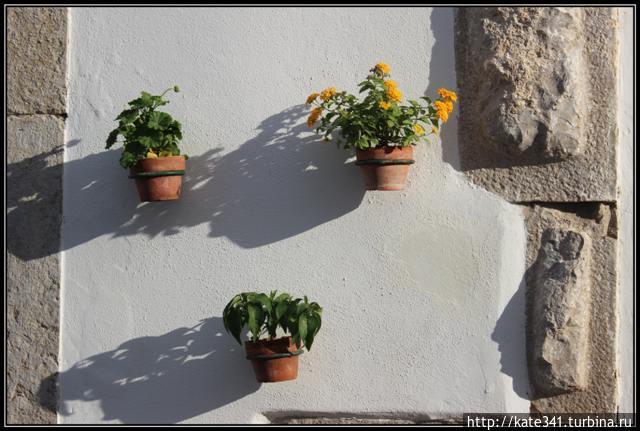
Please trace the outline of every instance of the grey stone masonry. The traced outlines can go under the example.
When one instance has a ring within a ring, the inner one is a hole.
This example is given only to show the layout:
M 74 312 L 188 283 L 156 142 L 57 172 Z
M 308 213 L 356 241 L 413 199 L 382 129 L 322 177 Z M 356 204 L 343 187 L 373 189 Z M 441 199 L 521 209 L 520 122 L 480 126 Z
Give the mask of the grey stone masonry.
M 531 267 L 531 276 L 528 281 L 532 298 L 530 312 L 532 336 L 532 349 L 530 361 L 532 365 L 532 381 L 538 395 L 553 395 L 586 389 L 588 368 L 586 361 L 588 342 L 588 329 L 591 304 L 589 300 L 591 281 L 589 271 L 591 245 L 589 236 L 581 232 L 551 227 L 547 227 L 542 231 L 540 247 L 537 259 Z
M 66 115 L 66 91 L 67 9 L 46 7 L 7 7 L 8 116 L 7 120 L 7 369 L 7 424 L 37 424 L 56 423 L 57 386 L 55 377 L 58 369 L 60 263 L 59 255 L 62 214 L 62 185 L 64 130 L 64 122 Z
M 7 7 L 7 89 L 8 95 L 7 105 L 9 114 L 66 114 L 67 26 L 67 8 L 39 7 Z
M 558 204 L 554 209 L 535 205 L 527 210 L 528 249 L 526 282 L 527 286 L 527 347 L 530 379 L 533 389 L 532 410 L 544 413 L 561 413 L 616 412 L 617 394 L 616 364 L 617 290 L 616 263 L 617 241 L 608 234 L 612 219 L 608 205 L 594 203 L 587 206 L 583 204 Z
M 524 7 L 486 7 L 482 8 L 459 8 L 456 17 L 456 67 L 460 100 L 459 133 L 461 168 L 473 182 L 501 195 L 511 202 L 552 202 L 615 201 L 616 197 L 616 71 L 617 56 L 614 12 L 610 8 Z

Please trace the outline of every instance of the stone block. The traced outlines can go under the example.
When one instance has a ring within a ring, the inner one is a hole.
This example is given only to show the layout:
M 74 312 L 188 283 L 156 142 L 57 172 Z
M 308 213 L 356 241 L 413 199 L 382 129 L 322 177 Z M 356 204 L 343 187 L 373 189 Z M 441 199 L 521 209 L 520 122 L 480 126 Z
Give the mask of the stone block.
M 530 320 L 533 345 L 531 368 L 532 377 L 531 381 L 537 395 L 552 395 L 586 389 L 588 368 L 586 362 L 590 305 L 589 299 L 590 295 L 589 252 L 591 247 L 589 237 L 582 233 L 564 229 L 548 228 L 542 232 L 539 254 L 531 269 L 531 276 L 528 284 L 532 298 Z
M 410 424 L 414 424 L 416 423 L 410 420 L 386 418 L 368 418 L 346 417 L 310 417 L 306 418 L 295 418 L 289 419 L 286 423 L 289 425 L 356 425 L 354 424 L 363 425 L 391 425 L 398 424 L 403 425 Z
M 51 7 L 13 7 L 6 8 L 7 19 L 7 109 L 9 114 L 66 114 L 66 105 L 67 89 L 66 85 L 67 41 L 67 8 Z
M 60 229 L 62 218 L 62 149 L 64 134 L 64 122 L 59 117 L 50 115 L 30 115 L 21 117 L 10 116 L 7 120 L 7 364 L 7 423 L 15 424 L 55 423 L 56 390 L 52 385 L 43 389 L 42 383 L 58 370 L 59 297 L 60 265 L 58 252 L 60 244 Z
M 602 204 L 559 204 L 552 208 L 535 205 L 525 212 L 528 235 L 526 284 L 527 288 L 527 355 L 530 381 L 533 389 L 532 411 L 547 413 L 563 413 L 615 412 L 617 396 L 616 361 L 616 336 L 617 314 L 616 239 L 608 235 L 611 218 L 602 215 L 609 213 Z
M 531 7 L 483 7 L 479 8 L 459 8 L 456 17 L 456 63 L 460 109 L 459 126 L 460 166 L 472 181 L 512 202 L 547 202 L 616 201 L 616 103 L 605 103 L 616 99 L 616 60 L 615 13 L 609 8 Z

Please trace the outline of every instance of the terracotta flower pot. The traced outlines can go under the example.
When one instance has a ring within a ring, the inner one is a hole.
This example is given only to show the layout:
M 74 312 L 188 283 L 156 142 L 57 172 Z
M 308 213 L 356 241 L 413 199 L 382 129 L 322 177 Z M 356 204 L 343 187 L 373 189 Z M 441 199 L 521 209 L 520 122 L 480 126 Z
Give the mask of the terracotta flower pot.
M 367 190 L 378 190 L 387 191 L 400 190 L 404 189 L 406 179 L 409 169 L 409 165 L 414 163 L 413 156 L 413 146 L 406 147 L 383 147 L 365 150 L 357 149 L 356 153 L 357 159 L 356 163 L 362 170 L 365 180 Z
M 135 179 L 136 185 L 141 202 L 152 201 L 158 201 L 175 200 L 179 198 L 181 190 L 182 178 L 185 168 L 185 160 L 184 156 L 172 156 L 168 157 L 148 158 L 139 161 L 135 167 L 131 168 L 131 173 L 130 177 Z
M 290 335 L 272 340 L 260 340 L 256 342 L 246 341 L 245 348 L 247 359 L 251 360 L 255 375 L 258 382 L 277 382 L 297 379 L 298 370 L 298 357 L 302 350 L 292 343 Z

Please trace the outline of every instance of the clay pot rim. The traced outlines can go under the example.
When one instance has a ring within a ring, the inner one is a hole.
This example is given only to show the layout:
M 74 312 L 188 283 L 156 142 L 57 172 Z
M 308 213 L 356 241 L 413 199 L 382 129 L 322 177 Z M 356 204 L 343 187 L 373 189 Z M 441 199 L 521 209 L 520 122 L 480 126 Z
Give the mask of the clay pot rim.
M 183 155 L 178 155 L 176 156 L 166 156 L 150 157 L 146 157 L 143 159 L 140 160 L 148 160 L 161 159 L 180 158 L 185 159 L 185 156 Z
M 289 335 L 285 335 L 287 336 L 284 336 L 272 339 L 267 338 L 265 339 L 260 339 L 254 342 L 254 341 L 249 340 L 245 340 L 245 345 L 250 344 L 248 345 L 256 346 L 279 342 L 283 340 L 289 340 L 289 344 L 294 346 L 296 345 L 291 343 L 291 338 L 293 338 Z
M 388 145 L 372 147 L 363 149 L 359 148 L 356 148 L 357 151 L 364 151 L 387 150 L 392 150 L 392 151 L 397 149 L 400 150 L 412 150 L 415 146 L 411 144 L 412 145 L 404 146 L 388 146 Z
M 402 147 L 394 147 L 382 146 L 384 147 L 379 147 L 364 149 L 356 149 L 356 158 L 360 160 L 360 159 L 365 158 L 373 159 L 380 158 L 413 158 L 414 151 L 412 146 Z
M 134 166 L 130 167 L 130 173 L 133 175 L 156 172 L 159 167 L 158 165 L 162 163 L 169 163 L 171 167 L 166 171 L 181 171 L 181 174 L 173 173 L 166 176 L 173 176 L 178 175 L 183 176 L 185 173 L 187 159 L 182 155 L 177 156 L 172 156 L 152 158 L 145 158 L 138 161 Z

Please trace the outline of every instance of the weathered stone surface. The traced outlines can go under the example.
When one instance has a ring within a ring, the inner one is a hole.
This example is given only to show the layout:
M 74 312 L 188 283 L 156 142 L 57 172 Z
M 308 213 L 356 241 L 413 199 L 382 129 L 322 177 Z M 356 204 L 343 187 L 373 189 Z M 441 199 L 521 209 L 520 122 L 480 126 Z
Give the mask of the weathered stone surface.
M 486 7 L 482 8 L 459 8 L 456 17 L 456 62 L 460 110 L 459 125 L 460 167 L 473 181 L 513 202 L 616 201 L 616 184 L 615 152 L 616 130 L 615 104 L 602 102 L 616 98 L 616 55 L 615 16 L 610 8 L 556 8 Z
M 319 416 L 297 417 L 289 417 L 272 420 L 272 423 L 288 424 L 295 425 L 345 425 L 392 425 L 396 424 L 401 425 L 426 424 L 431 425 L 460 425 L 464 422 L 461 417 L 456 417 L 433 419 L 418 417 L 404 418 L 387 416 L 383 417 L 362 417 L 345 415 L 343 416 Z
M 17 117 L 11 116 L 7 118 L 7 302 L 7 383 L 8 411 L 7 422 L 12 424 L 55 423 L 55 385 L 43 386 L 40 384 L 58 369 L 59 298 L 60 266 L 58 253 L 62 215 L 62 151 L 64 123 L 59 117 L 46 115 L 31 115 Z
M 589 300 L 590 286 L 589 262 L 590 238 L 584 234 L 568 230 L 549 228 L 542 231 L 541 246 L 536 262 L 531 266 L 531 276 L 528 283 L 532 299 L 530 321 L 532 334 L 531 379 L 537 395 L 552 395 L 585 389 L 587 382 L 586 356 L 588 347 L 588 330 L 590 306 Z
M 513 155 L 519 160 L 535 154 L 539 159 L 552 161 L 565 158 L 579 153 L 583 143 L 580 137 L 582 114 L 583 82 L 581 78 L 583 46 L 582 9 L 555 7 L 551 8 L 482 8 L 468 24 L 470 33 L 484 33 L 484 39 L 470 39 L 469 51 L 482 60 L 483 79 L 476 90 L 479 97 L 472 106 L 474 116 L 478 117 L 483 139 L 492 145 L 498 155 Z
M 362 424 L 388 425 L 389 424 L 416 424 L 413 421 L 400 419 L 376 418 L 367 418 L 345 417 L 338 418 L 324 417 L 318 417 L 316 418 L 294 418 L 290 419 L 285 423 L 295 425 L 316 425 L 325 424 L 329 425 Z
M 616 334 L 617 316 L 616 239 L 607 235 L 609 218 L 601 215 L 608 212 L 599 204 L 558 204 L 552 209 L 536 205 L 527 211 L 526 220 L 528 232 L 527 265 L 527 349 L 530 379 L 534 390 L 532 411 L 549 413 L 558 412 L 615 412 L 617 395 L 616 364 Z M 549 351 L 556 355 L 546 358 L 559 366 L 548 374 L 549 378 L 542 377 L 535 355 L 546 340 Z M 551 325 L 562 328 L 562 332 L 541 332 L 534 322 L 544 321 L 545 312 Z M 585 357 L 579 357 L 580 347 L 584 347 Z M 540 294 L 550 295 L 547 302 Z M 566 360 L 567 364 L 560 364 L 560 360 Z M 589 327 L 582 333 L 585 324 Z M 566 289 L 564 293 L 555 289 Z
M 66 60 L 67 38 L 67 9 L 50 7 L 7 7 L 7 90 L 8 94 L 7 109 L 10 114 L 29 114 L 33 113 L 62 114 L 66 113 Z

